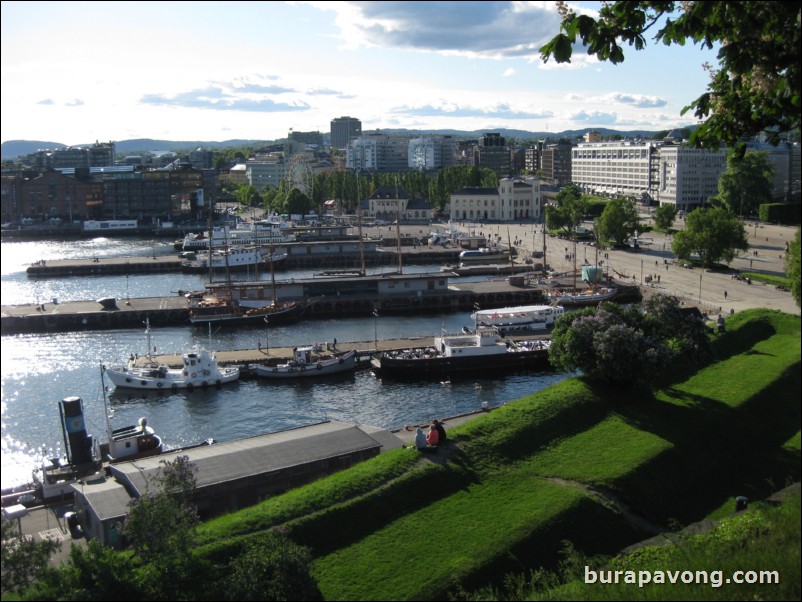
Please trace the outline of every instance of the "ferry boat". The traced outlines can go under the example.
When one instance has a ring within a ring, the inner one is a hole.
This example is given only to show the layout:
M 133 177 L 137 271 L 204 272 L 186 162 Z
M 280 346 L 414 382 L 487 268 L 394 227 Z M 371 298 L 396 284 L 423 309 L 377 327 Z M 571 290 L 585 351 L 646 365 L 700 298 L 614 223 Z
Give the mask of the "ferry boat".
M 216 226 L 212 228 L 211 232 L 207 231 L 197 234 L 190 233 L 186 235 L 182 242 L 178 243 L 184 251 L 193 250 L 208 250 L 211 238 L 211 248 L 231 246 L 250 245 L 261 245 L 265 246 L 292 242 L 296 240 L 296 236 L 288 232 L 289 225 L 285 222 L 276 222 L 272 220 L 260 220 L 255 222 L 243 222 L 232 228 L 228 226 Z
M 383 378 L 414 379 L 432 377 L 449 377 L 462 374 L 485 375 L 500 371 L 549 368 L 548 353 L 550 341 L 544 340 L 518 341 L 505 341 L 497 329 L 490 327 L 477 328 L 475 333 L 456 335 L 445 335 L 434 338 L 434 346 L 426 348 L 414 348 L 383 353 L 371 359 L 372 368 Z
M 564 315 L 565 309 L 558 305 L 531 305 L 527 306 L 509 307 L 495 309 L 476 310 L 471 316 L 476 326 L 491 326 L 497 328 L 501 334 L 505 334 L 545 330 L 553 326 L 557 318 Z
M 275 265 L 285 261 L 288 255 L 286 249 L 278 249 L 272 252 L 265 248 L 249 245 L 233 248 L 221 248 L 213 249 L 210 255 L 208 251 L 187 251 L 183 253 L 182 269 L 186 271 L 202 271 L 212 269 L 228 269 L 233 271 L 262 266 L 269 266 L 271 262 Z

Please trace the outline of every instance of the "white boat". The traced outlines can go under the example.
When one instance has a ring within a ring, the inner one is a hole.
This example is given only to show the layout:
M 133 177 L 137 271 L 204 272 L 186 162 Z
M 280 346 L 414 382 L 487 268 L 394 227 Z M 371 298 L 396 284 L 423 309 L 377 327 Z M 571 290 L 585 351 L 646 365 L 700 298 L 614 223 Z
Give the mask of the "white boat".
M 218 366 L 214 353 L 203 348 L 182 354 L 183 365 L 179 368 L 173 368 L 150 361 L 141 364 L 137 358 L 131 357 L 126 365 L 106 368 L 109 378 L 117 387 L 141 389 L 164 390 L 191 389 L 198 387 L 205 388 L 213 385 L 218 386 L 239 380 L 240 372 L 238 367 L 222 368 Z
M 286 379 L 315 378 L 354 371 L 356 367 L 356 352 L 352 350 L 340 353 L 322 353 L 319 347 L 305 346 L 295 348 L 293 358 L 287 362 L 269 363 L 255 366 L 254 370 L 257 376 L 270 379 Z
M 499 248 L 495 248 L 481 247 L 483 248 L 462 251 L 459 256 L 461 265 L 472 264 L 501 263 L 499 262 L 509 261 L 509 253 Z
M 477 310 L 471 316 L 476 326 L 492 326 L 497 328 L 501 334 L 545 330 L 553 326 L 556 319 L 564 314 L 565 309 L 558 305 L 530 305 L 528 306 L 508 307 L 496 309 Z
M 556 291 L 547 295 L 552 301 L 560 305 L 571 307 L 595 305 L 605 301 L 613 300 L 618 294 L 618 289 L 613 287 L 600 287 L 583 290 L 575 290 L 571 291 L 561 290 Z
M 182 367 L 173 368 L 154 362 L 150 353 L 144 362 L 132 354 L 126 365 L 115 366 L 106 368 L 106 374 L 116 387 L 140 389 L 161 390 L 193 389 L 197 387 L 205 388 L 212 385 L 218 386 L 238 380 L 240 375 L 239 367 L 223 368 L 218 366 L 214 352 L 198 348 L 182 355 Z M 152 349 L 150 345 L 149 323 L 145 331 L 148 335 L 148 350 Z
M 288 255 L 285 249 L 276 250 L 271 253 L 268 249 L 257 246 L 246 245 L 238 247 L 213 249 L 210 256 L 209 251 L 202 251 L 194 252 L 194 257 L 187 258 L 181 263 L 184 269 L 190 271 L 201 271 L 211 269 L 227 269 L 234 270 L 269 265 L 271 261 L 275 264 L 285 261 Z
M 231 246 L 252 245 L 271 245 L 292 242 L 296 240 L 296 236 L 287 232 L 289 225 L 285 222 L 276 222 L 272 220 L 262 220 L 254 222 L 242 222 L 233 228 L 226 226 L 217 226 L 212 228 L 211 233 L 207 231 L 197 234 L 190 233 L 185 236 L 182 246 L 183 250 L 204 250 L 210 247 L 210 237 L 211 239 L 211 248 Z

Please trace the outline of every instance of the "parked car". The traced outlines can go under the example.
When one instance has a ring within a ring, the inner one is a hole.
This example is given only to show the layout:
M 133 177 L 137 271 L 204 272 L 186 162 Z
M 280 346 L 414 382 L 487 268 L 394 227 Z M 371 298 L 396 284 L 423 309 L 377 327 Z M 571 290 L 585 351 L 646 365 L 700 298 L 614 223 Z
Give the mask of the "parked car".
M 78 539 L 84 536 L 83 530 L 80 524 L 77 513 L 73 511 L 69 511 L 65 513 L 64 518 L 70 531 L 71 535 L 74 539 Z

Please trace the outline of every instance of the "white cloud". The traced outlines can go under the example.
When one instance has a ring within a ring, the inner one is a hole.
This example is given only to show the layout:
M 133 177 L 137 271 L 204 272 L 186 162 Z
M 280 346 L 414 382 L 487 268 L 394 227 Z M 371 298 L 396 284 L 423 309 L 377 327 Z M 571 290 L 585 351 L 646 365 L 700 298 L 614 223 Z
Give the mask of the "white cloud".
M 516 74 L 516 70 L 513 68 L 508 68 L 503 72 L 502 76 L 504 77 L 508 77 L 512 76 Z

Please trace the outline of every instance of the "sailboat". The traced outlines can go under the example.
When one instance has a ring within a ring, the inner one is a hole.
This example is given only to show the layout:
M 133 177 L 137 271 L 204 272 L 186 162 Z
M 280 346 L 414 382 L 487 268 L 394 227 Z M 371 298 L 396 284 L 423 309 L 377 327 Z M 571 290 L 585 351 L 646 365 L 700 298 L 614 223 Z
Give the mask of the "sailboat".
M 243 324 L 254 324 L 267 323 L 271 325 L 291 323 L 299 319 L 309 306 L 310 301 L 279 301 L 276 296 L 275 273 L 272 257 L 275 255 L 270 248 L 270 262 L 272 290 L 272 302 L 264 306 L 258 307 L 246 307 L 240 304 L 238 300 L 233 299 L 229 275 L 229 284 L 227 296 L 223 297 L 212 294 L 198 298 L 194 297 L 189 297 L 189 319 L 192 325 L 206 325 L 210 324 L 235 326 Z
M 619 289 L 613 286 L 601 287 L 597 286 L 598 256 L 596 270 L 589 271 L 583 268 L 583 276 L 587 273 L 588 277 L 583 277 L 583 281 L 587 282 L 589 288 L 583 289 L 577 289 L 576 236 L 574 232 L 573 251 L 574 268 L 573 273 L 573 287 L 571 291 L 556 290 L 546 295 L 552 303 L 567 307 L 581 307 L 599 304 L 604 301 L 610 301 L 619 295 Z

